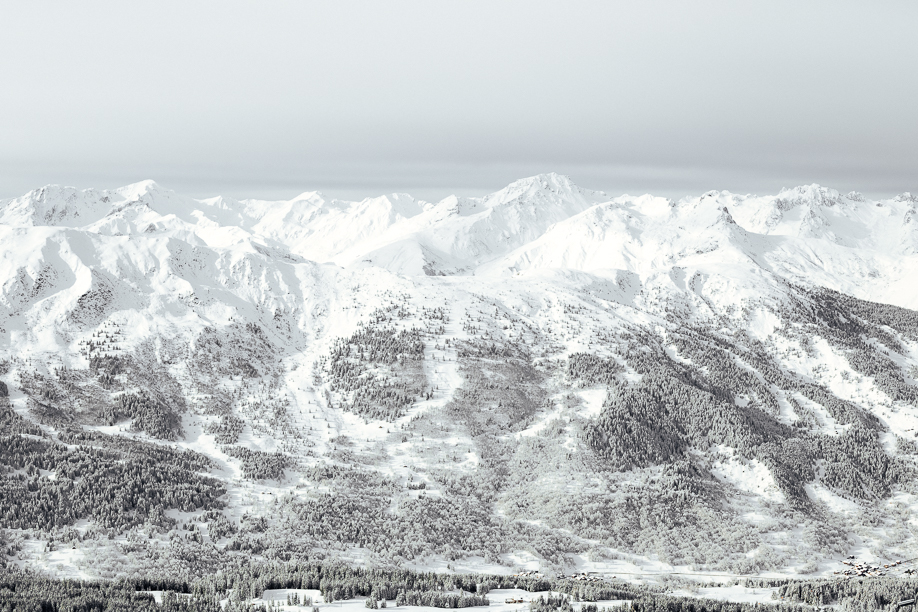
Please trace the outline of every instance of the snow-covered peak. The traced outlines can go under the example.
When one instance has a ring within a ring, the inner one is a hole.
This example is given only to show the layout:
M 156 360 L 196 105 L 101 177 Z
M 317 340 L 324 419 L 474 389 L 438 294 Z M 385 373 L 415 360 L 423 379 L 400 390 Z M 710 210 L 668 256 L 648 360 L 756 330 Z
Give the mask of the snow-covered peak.
M 776 202 L 779 207 L 785 210 L 798 206 L 807 205 L 821 207 L 829 207 L 839 205 L 842 201 L 838 191 L 814 183 L 809 185 L 799 186 L 792 189 L 784 189 L 776 196 Z
M 404 276 L 508 273 L 542 268 L 582 270 L 619 269 L 641 274 L 664 272 L 675 266 L 718 265 L 760 266 L 805 282 L 856 291 L 859 286 L 889 294 L 906 279 L 918 250 L 918 198 L 907 193 L 878 203 L 853 192 L 843 197 L 836 190 L 814 184 L 785 189 L 775 196 L 738 195 L 723 190 L 675 201 L 649 195 L 615 197 L 578 187 L 568 176 L 550 173 L 520 179 L 483 198 L 450 196 L 433 205 L 401 192 L 353 201 L 331 199 L 311 190 L 284 201 L 244 200 L 221 197 L 198 200 L 185 197 L 148 180 L 110 191 L 48 186 L 0 203 L 0 225 L 15 227 L 59 226 L 104 236 L 161 235 L 193 244 L 225 249 L 253 241 L 295 258 L 360 268 L 379 267 Z
M 118 188 L 114 191 L 129 201 L 139 200 L 148 195 L 156 192 L 169 191 L 163 188 L 153 180 L 147 179 Z
M 378 197 L 366 198 L 352 206 L 358 215 L 368 214 L 372 216 L 388 218 L 389 222 L 393 223 L 416 216 L 424 211 L 424 202 L 417 200 L 409 194 L 401 193 L 395 193 Z
M 515 181 L 503 189 L 488 197 L 488 201 L 501 202 L 506 202 L 518 199 L 550 194 L 559 199 L 569 198 L 577 196 L 589 196 L 596 194 L 604 198 L 605 194 L 601 192 L 588 191 L 580 188 L 567 176 L 554 173 L 544 173 Z
M 93 189 L 81 190 L 71 187 L 64 187 L 56 185 L 48 185 L 39 189 L 34 190 L 18 198 L 0 201 L 0 223 L 13 226 L 81 226 L 97 220 L 109 212 L 113 205 L 113 198 L 111 194 Z
M 504 188 L 482 199 L 482 205 L 489 208 L 499 206 L 526 203 L 553 206 L 581 206 L 585 203 L 594 204 L 608 199 L 605 193 L 580 189 L 569 177 L 553 173 L 546 173 L 518 180 Z

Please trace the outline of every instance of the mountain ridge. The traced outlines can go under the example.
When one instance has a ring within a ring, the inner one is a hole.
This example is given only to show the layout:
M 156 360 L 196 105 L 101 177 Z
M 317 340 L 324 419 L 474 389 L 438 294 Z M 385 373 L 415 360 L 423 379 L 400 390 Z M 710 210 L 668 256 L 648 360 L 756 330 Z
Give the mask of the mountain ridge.
M 500 269 L 519 269 L 518 263 L 501 259 L 539 239 L 561 222 L 575 223 L 573 218 L 597 206 L 618 207 L 662 224 L 675 220 L 680 225 L 665 229 L 671 236 L 690 229 L 687 212 L 680 220 L 675 212 L 692 210 L 702 217 L 722 208 L 734 227 L 763 236 L 783 236 L 785 244 L 774 243 L 765 250 L 800 249 L 791 238 L 822 240 L 852 249 L 866 249 L 871 259 L 914 255 L 918 236 L 908 229 L 913 215 L 909 193 L 882 201 L 851 199 L 816 184 L 783 190 L 775 196 L 741 196 L 720 191 L 674 202 L 649 196 L 608 198 L 605 194 L 580 189 L 567 177 L 549 174 L 522 179 L 491 195 L 479 198 L 446 198 L 438 203 L 421 202 L 401 193 L 358 202 L 327 201 L 317 192 L 307 192 L 286 202 L 238 201 L 219 197 L 202 200 L 186 199 L 147 180 L 110 192 L 66 188 L 55 196 L 52 185 L 0 203 L 0 221 L 9 226 L 75 225 L 86 220 L 101 224 L 97 231 L 114 234 L 134 234 L 142 230 L 184 229 L 201 238 L 206 234 L 198 230 L 207 220 L 220 228 L 210 240 L 222 233 L 240 239 L 235 226 L 309 259 L 346 266 L 387 257 L 373 253 L 391 251 L 399 243 L 414 254 L 397 257 L 393 271 L 428 271 L 435 274 L 476 273 Z M 610 266 L 588 261 L 558 261 L 558 267 L 601 268 Z M 851 291 L 841 280 L 850 275 L 850 269 L 829 285 Z M 861 261 L 860 277 L 870 277 L 871 271 L 862 269 L 870 261 Z M 840 262 L 848 267 L 860 257 L 846 256 Z M 621 240 L 629 240 L 622 221 L 618 223 Z M 616 223 L 610 218 L 594 218 L 592 223 Z M 871 205 L 886 214 L 866 214 Z M 869 232 L 871 225 L 885 225 L 883 231 Z M 659 215 L 660 207 L 676 214 Z M 820 258 L 828 245 L 820 245 Z M 890 299 L 903 293 L 890 291 Z M 454 220 L 453 213 L 468 220 Z M 809 274 L 826 272 L 811 268 Z

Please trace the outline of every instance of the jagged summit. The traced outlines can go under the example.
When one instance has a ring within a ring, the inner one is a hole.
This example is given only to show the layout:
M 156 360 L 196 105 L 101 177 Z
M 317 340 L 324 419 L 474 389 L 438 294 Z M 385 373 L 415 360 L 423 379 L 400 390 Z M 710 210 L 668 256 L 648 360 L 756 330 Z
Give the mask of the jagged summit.
M 800 186 L 790 189 L 782 189 L 777 196 L 777 200 L 782 203 L 779 205 L 788 208 L 803 205 L 809 205 L 823 207 L 828 207 L 835 206 L 842 203 L 842 199 L 838 191 L 833 189 L 824 187 L 815 183 L 810 185 Z

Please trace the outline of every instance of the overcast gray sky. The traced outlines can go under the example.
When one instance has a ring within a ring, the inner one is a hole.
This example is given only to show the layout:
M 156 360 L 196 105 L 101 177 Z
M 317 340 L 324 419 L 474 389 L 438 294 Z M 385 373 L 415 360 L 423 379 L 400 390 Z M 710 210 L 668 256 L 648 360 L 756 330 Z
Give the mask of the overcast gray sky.
M 109 188 L 148 178 L 190 195 L 288 197 L 312 188 L 354 197 L 398 190 L 428 196 L 492 191 L 517 178 L 549 170 L 568 174 L 580 185 L 605 191 L 673 195 L 717 189 L 763 193 L 809 181 L 878 195 L 918 189 L 918 2 L 770 1 L 765 2 L 657 1 L 336 1 L 326 2 L 150 1 L 0 2 L 0 197 L 11 197 L 48 183 Z

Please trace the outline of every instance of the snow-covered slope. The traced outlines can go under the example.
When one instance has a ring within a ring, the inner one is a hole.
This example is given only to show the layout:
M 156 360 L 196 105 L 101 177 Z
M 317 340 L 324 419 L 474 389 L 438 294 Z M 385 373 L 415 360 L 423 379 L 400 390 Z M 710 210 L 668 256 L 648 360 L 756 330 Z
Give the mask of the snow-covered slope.
M 227 489 L 225 514 L 243 534 L 252 516 L 266 516 L 268 532 L 287 543 L 302 517 L 368 515 L 377 495 L 391 511 L 346 536 L 314 531 L 315 542 L 296 546 L 389 563 L 421 563 L 422 558 L 482 558 L 494 563 L 628 570 L 662 564 L 754 572 L 813 568 L 853 549 L 876 556 L 913 545 L 915 536 L 877 526 L 918 521 L 914 432 L 918 427 L 918 199 L 907 194 L 878 202 L 811 184 L 766 197 L 715 192 L 674 201 L 649 195 L 613 197 L 579 188 L 566 177 L 551 174 L 522 179 L 489 196 L 424 202 L 400 193 L 346 203 L 310 191 L 288 201 L 185 198 L 148 180 L 109 192 L 49 186 L 0 203 L 0 376 L 14 412 L 58 442 L 80 429 L 195 450 L 215 461 L 212 473 Z M 474 542 L 451 535 L 402 537 L 421 514 L 442 524 L 469 524 L 484 534 Z M 221 554 L 256 550 L 249 540 L 215 540 Z M 326 492 L 350 501 L 346 511 L 313 508 Z M 204 511 L 164 507 L 190 521 Z M 268 493 L 286 495 L 277 507 L 261 503 Z M 881 519 L 863 517 L 882 498 Z M 365 495 L 355 483 L 373 481 L 377 489 Z

